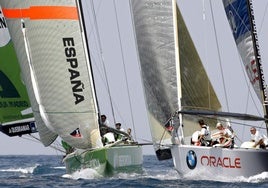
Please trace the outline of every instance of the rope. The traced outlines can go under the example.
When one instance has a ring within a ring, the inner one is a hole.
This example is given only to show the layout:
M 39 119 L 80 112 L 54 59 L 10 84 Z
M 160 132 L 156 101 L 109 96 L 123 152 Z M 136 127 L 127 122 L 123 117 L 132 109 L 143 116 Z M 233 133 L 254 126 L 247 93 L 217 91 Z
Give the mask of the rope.
M 115 13 L 116 21 L 117 26 L 118 36 L 120 47 L 122 61 L 123 67 L 124 76 L 125 76 L 124 78 L 127 89 L 127 93 L 129 105 L 131 116 L 131 121 L 134 135 L 136 138 L 136 133 L 134 124 L 133 111 L 132 102 L 131 102 L 129 86 L 128 81 L 128 77 L 126 71 L 125 59 L 122 45 L 121 35 L 119 27 L 118 17 L 117 12 L 115 0 L 113 0 L 114 9 Z
M 224 93 L 227 109 L 227 111 L 229 111 L 229 107 L 227 95 L 226 90 L 227 92 L 226 87 L 224 76 L 222 64 L 222 60 L 219 48 L 219 44 L 217 34 L 215 23 L 214 15 L 212 7 L 211 0 L 209 1 L 210 3 L 210 8 L 212 17 L 214 32 L 216 42 L 218 57 L 219 57 L 219 61 L 221 73 L 222 81 L 224 89 Z
M 98 27 L 96 15 L 96 12 L 95 12 L 93 0 L 91 0 L 91 5 L 94 23 L 94 24 L 96 31 L 97 39 L 99 46 L 99 48 L 101 56 L 101 61 L 104 72 L 106 86 L 108 93 L 109 99 L 111 100 L 109 100 L 111 108 L 113 120 L 115 125 L 116 122 L 115 119 L 115 115 L 113 105 L 114 107 L 111 95 L 107 73 L 106 67 L 104 61 L 103 53 L 100 37 Z

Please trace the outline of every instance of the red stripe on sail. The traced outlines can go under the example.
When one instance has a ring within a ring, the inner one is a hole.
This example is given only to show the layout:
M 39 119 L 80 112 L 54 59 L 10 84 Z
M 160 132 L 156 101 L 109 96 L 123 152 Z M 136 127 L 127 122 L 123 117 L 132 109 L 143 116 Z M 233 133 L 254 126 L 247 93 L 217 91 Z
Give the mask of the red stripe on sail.
M 78 16 L 77 7 L 57 6 L 32 6 L 34 7 L 18 9 L 17 7 L 16 9 L 10 8 L 3 8 L 3 13 L 5 17 L 11 19 L 15 19 L 28 18 L 33 20 L 52 19 L 61 19 L 74 20 L 78 20 Z

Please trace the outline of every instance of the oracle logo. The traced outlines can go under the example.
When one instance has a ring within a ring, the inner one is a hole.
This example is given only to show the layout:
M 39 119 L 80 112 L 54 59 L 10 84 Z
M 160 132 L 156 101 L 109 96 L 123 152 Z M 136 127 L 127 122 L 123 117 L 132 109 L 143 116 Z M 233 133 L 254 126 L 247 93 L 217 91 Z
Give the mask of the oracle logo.
M 240 158 L 221 157 L 209 156 L 202 156 L 200 160 L 201 161 L 201 165 L 206 166 L 216 167 L 229 168 L 241 168 Z

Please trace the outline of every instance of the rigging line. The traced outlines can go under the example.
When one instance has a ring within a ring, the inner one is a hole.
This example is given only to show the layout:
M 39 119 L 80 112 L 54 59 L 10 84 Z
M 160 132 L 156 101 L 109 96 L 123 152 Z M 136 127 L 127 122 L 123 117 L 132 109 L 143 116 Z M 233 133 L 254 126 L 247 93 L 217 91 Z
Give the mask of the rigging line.
M 229 111 L 229 107 L 227 95 L 226 90 L 226 86 L 224 76 L 222 64 L 222 59 L 220 54 L 219 45 L 217 34 L 215 23 L 214 14 L 213 12 L 211 0 L 209 0 L 210 5 L 210 9 L 212 17 L 214 32 L 216 43 L 219 62 L 220 66 L 222 81 L 224 90 L 224 94 L 227 108 L 227 111 Z
M 101 56 L 99 52 L 96 48 L 98 48 L 98 43 L 95 41 L 98 41 L 96 35 L 95 33 L 94 35 L 94 28 L 91 19 L 88 18 L 86 21 L 90 23 L 89 26 L 90 26 L 87 33 L 88 38 L 92 38 L 90 37 L 93 36 L 93 39 L 91 44 L 94 43 L 90 49 L 91 61 L 93 65 L 94 62 L 95 68 L 93 69 L 97 71 L 97 75 L 99 76 L 102 83 L 104 83 L 105 90 L 108 92 L 107 85 L 105 84 L 106 82 L 102 72 L 103 68 L 101 68 L 97 65 L 100 65 L 96 62 L 101 62 Z M 83 9 L 84 9 L 88 16 L 92 15 L 93 16 L 89 10 L 90 8 L 88 3 L 83 4 L 85 5 Z M 96 17 L 97 16 L 100 8 L 103 1 L 101 0 L 100 0 L 98 6 L 97 4 L 97 9 L 95 13 Z M 116 111 L 119 112 L 118 108 L 115 103 L 112 104 L 114 104 L 113 106 Z M 98 109 L 101 111 L 104 109 Z M 92 48 L 95 47 L 94 49 Z
M 256 110 L 258 111 L 256 112 L 260 115 L 262 114 L 259 109 L 257 103 L 256 105 L 256 100 L 254 100 L 253 93 L 252 93 L 250 81 L 247 78 L 247 76 L 244 70 L 243 72 L 242 70 L 245 81 L 246 79 L 246 83 L 248 90 L 248 95 L 247 100 L 246 109 L 248 109 L 249 105 L 249 101 L 248 98 L 250 97 L 252 102 L 253 102 L 254 105 Z M 240 56 L 239 60 L 240 58 L 240 65 L 242 69 L 243 71 L 244 69 L 244 65 L 242 60 Z M 246 110 L 245 110 L 246 113 L 248 111 Z M 237 51 L 239 54 L 238 50 L 237 48 Z
M 40 144 L 41 142 L 41 140 L 34 136 L 30 134 L 26 136 L 28 136 L 29 137 L 23 136 L 25 137 L 20 136 L 22 137 L 19 137 L 23 139 L 26 140 Z M 51 145 L 48 147 L 50 147 L 58 151 L 65 153 L 65 151 L 64 151 L 59 147 Z
M 248 77 L 245 72 L 246 71 L 242 71 L 244 76 L 244 80 L 246 80 L 246 83 L 248 88 L 248 92 L 251 99 L 254 104 L 255 108 L 260 116 L 261 113 L 258 108 L 258 105 L 257 105 L 255 100 L 254 99 L 253 95 L 250 89 L 251 88 L 251 84 L 249 82 Z M 247 31 L 251 31 L 250 30 L 246 25 L 246 23 L 245 23 L 243 18 L 241 18 L 239 14 L 235 8 L 232 4 L 229 5 L 233 7 L 232 8 L 236 14 L 236 15 L 240 17 L 239 18 L 241 22 L 241 24 L 243 24 L 247 30 Z M 245 70 L 243 61 L 241 55 L 239 55 L 240 59 L 240 64 L 242 69 L 240 70 Z M 237 48 L 236 49 L 238 54 L 240 54 Z M 247 110 L 248 104 L 248 100 L 247 103 L 246 108 Z M 268 3 L 266 6 L 266 10 L 268 5 Z M 247 111 L 246 109 L 245 111 Z
M 90 48 L 90 51 L 91 59 L 95 61 L 91 61 L 94 62 L 98 62 L 97 60 L 98 58 L 100 62 L 101 60 L 100 53 L 98 53 L 97 49 L 95 49 L 93 50 L 94 45 L 95 47 L 99 45 L 95 42 L 98 41 L 96 37 L 96 35 L 94 35 L 94 28 L 90 18 L 87 18 L 89 19 L 84 21 L 86 21 L 90 24 L 89 25 L 87 28 L 89 27 L 90 28 L 86 30 L 88 30 L 87 35 L 89 39 L 90 39 L 92 35 L 94 40 L 91 42 L 95 44 Z M 85 3 L 83 7 L 84 7 L 85 11 L 86 12 L 88 17 L 91 15 L 91 12 L 89 12 L 89 8 L 90 9 L 87 3 Z M 102 76 L 99 66 L 96 65 L 97 70 L 99 73 L 100 76 L 101 74 Z M 97 13 L 101 5 L 102 1 L 101 0 L 98 6 L 97 11 L 95 14 L 97 15 Z M 104 78 L 101 76 L 101 78 L 103 82 L 104 83 L 105 83 Z M 96 58 L 94 57 L 97 56 Z M 92 15 L 93 17 L 93 14 Z
M 113 120 L 114 120 L 114 124 L 116 123 L 115 119 L 115 115 L 113 106 L 113 102 L 111 97 L 111 93 L 108 80 L 106 67 L 104 61 L 103 51 L 100 38 L 98 27 L 96 15 L 96 12 L 95 12 L 93 0 L 91 0 L 91 6 L 92 4 L 91 8 L 92 8 L 93 19 L 96 31 L 97 39 L 99 45 L 101 57 L 101 62 L 103 67 L 105 78 L 106 85 L 108 93 L 108 94 L 110 101 L 109 100 L 112 112 Z
M 261 33 L 261 31 L 263 27 L 262 27 L 264 22 L 266 13 L 268 8 L 268 1 L 266 4 L 264 13 L 262 19 L 261 24 L 259 29 L 259 33 Z
M 208 107 L 211 108 L 211 98 L 210 81 L 208 77 L 206 80 L 207 81 L 207 85 L 208 99 Z M 206 13 L 205 4 L 205 0 L 203 0 L 202 5 L 202 14 L 203 22 L 206 23 L 207 23 L 206 20 Z M 205 63 L 207 64 L 208 61 L 207 56 L 208 58 L 207 43 L 205 42 L 203 43 L 206 45 L 204 49 L 205 49 Z M 207 28 L 205 24 L 205 28 L 203 33 L 204 36 L 203 37 L 204 41 L 207 41 L 207 32 L 205 30 Z M 205 66 L 208 67 L 210 66 Z
M 101 68 L 97 65 L 100 65 L 96 62 L 101 62 L 101 56 L 98 50 L 94 49 L 95 50 L 94 53 L 91 47 L 91 59 L 93 64 L 94 62 L 95 67 L 94 69 L 98 72 L 98 76 L 99 76 L 102 83 L 104 83 L 104 87 L 107 92 L 108 92 L 107 84 L 105 84 L 106 82 L 102 72 L 103 68 Z M 87 32 L 88 37 L 89 39 L 92 34 L 94 39 L 94 40 L 91 41 L 95 44 L 91 46 L 98 48 L 99 45 L 95 42 L 98 41 L 96 37 L 97 34 L 94 34 L 94 29 L 93 25 L 91 21 L 91 19 L 89 19 L 90 27 L 88 34 Z M 97 6 L 97 10 L 95 9 L 96 10 L 95 15 L 98 16 L 98 13 L 100 8 L 103 1 L 101 0 L 100 0 L 98 5 Z M 113 107 L 115 110 L 120 116 L 120 111 L 118 107 L 115 102 L 113 102 Z M 86 5 L 84 8 L 86 11 L 88 15 L 92 15 L 93 16 L 89 10 L 90 9 L 87 3 L 84 4 Z M 122 122 L 124 124 L 126 124 L 123 118 L 121 116 Z M 100 109 L 98 110 L 103 111 L 103 109 Z M 113 99 L 111 100 L 114 101 Z
M 239 14 L 232 4 L 229 4 L 233 7 L 232 8 L 236 14 L 238 16 L 239 16 L 239 18 L 241 22 L 241 24 L 243 24 L 247 30 L 248 31 L 251 33 L 251 28 L 248 28 L 245 22 L 244 23 L 244 19 L 240 17 Z M 268 4 L 267 4 L 265 9 L 265 13 L 268 5 Z M 262 21 L 263 23 L 264 20 L 264 16 Z M 265 83 L 266 86 L 265 80 L 262 81 Z M 253 41 L 253 36 L 252 39 Z M 256 53 L 255 51 L 254 54 Z M 256 57 L 255 58 L 256 60 Z M 257 110 L 257 107 L 256 108 Z
M 116 4 L 115 0 L 113 0 L 113 4 L 115 13 L 117 28 L 118 34 L 118 39 L 120 44 L 120 48 L 122 61 L 123 67 L 125 78 L 125 83 L 127 88 L 127 92 L 128 100 L 130 106 L 131 118 L 132 126 L 134 135 L 136 135 L 135 127 L 134 124 L 133 111 L 132 104 L 130 96 L 130 92 L 128 83 L 129 81 L 128 82 L 128 77 L 126 71 L 126 67 L 124 53 L 122 45 L 121 35 L 119 26 L 118 17 L 117 13 Z

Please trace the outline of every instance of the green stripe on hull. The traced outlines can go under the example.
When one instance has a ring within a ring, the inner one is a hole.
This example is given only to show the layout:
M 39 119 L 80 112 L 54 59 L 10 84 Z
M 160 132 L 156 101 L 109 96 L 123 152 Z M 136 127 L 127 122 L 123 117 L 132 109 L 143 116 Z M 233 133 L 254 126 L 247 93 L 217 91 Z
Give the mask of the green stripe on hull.
M 96 170 L 99 174 L 105 176 L 120 172 L 141 172 L 143 159 L 142 156 L 142 146 L 121 145 L 119 146 L 111 147 L 85 151 L 77 151 L 74 153 L 68 155 L 64 160 L 66 167 L 67 173 L 72 173 L 79 170 L 88 168 Z

